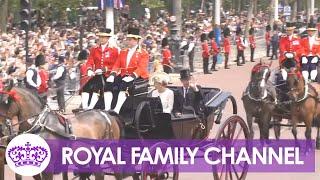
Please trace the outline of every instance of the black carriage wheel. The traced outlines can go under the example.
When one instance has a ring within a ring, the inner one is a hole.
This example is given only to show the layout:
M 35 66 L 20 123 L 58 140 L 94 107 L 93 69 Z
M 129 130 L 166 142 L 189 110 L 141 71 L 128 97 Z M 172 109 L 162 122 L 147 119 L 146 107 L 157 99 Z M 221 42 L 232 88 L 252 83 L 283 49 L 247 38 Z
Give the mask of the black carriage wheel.
M 229 98 L 228 98 L 232 103 L 233 110 L 233 114 L 236 115 L 238 110 L 237 109 L 237 104 L 236 100 L 233 96 L 229 96 Z
M 153 115 L 149 102 L 145 101 L 142 101 L 137 107 L 137 109 L 135 113 L 135 120 L 134 118 L 135 123 L 135 127 L 137 131 L 138 135 L 139 138 L 143 138 L 143 132 L 147 132 L 151 130 L 151 129 L 155 127 L 155 123 Z M 143 127 L 140 121 L 141 121 L 141 117 L 145 116 L 146 115 L 142 114 L 144 108 L 148 108 L 149 118 L 150 124 L 148 124 Z
M 159 173 L 149 173 L 143 170 L 146 168 L 143 168 L 149 166 L 145 164 L 142 165 L 141 176 L 141 180 L 147 180 L 151 179 L 160 180 L 167 179 L 178 180 L 179 176 L 179 169 L 178 165 L 173 165 L 172 167 L 173 172 L 164 172 L 157 174 Z M 159 143 L 154 144 L 150 149 L 151 154 L 152 152 L 156 153 L 155 152 L 156 147 L 169 147 L 169 144 L 163 142 L 159 142 Z
M 245 139 L 250 139 L 249 130 L 245 122 L 240 116 L 235 115 L 230 117 L 229 117 L 220 127 L 215 139 L 218 140 L 236 140 L 243 134 Z M 244 166 L 240 166 L 243 168 L 242 172 L 237 172 L 235 168 L 235 166 L 231 165 L 231 167 L 228 167 L 230 172 L 224 171 L 228 169 L 227 168 L 224 164 L 220 173 L 215 170 L 213 173 L 214 180 L 231 179 L 244 180 L 246 177 L 248 170 L 248 164 L 244 164 Z

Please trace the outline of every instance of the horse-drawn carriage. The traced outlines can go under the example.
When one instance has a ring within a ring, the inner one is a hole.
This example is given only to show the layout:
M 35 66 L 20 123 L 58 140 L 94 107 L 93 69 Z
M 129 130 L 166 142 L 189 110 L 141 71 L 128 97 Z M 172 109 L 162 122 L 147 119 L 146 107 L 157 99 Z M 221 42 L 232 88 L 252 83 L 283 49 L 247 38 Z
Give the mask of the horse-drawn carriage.
M 191 108 L 187 108 L 189 113 L 184 113 L 178 117 L 171 114 L 163 113 L 162 106 L 159 98 L 149 97 L 145 94 L 141 94 L 128 97 L 119 115 L 98 110 L 93 110 L 77 113 L 71 122 L 71 127 L 73 134 L 68 134 L 64 131 L 68 125 L 68 121 L 61 123 L 53 123 L 51 122 L 62 121 L 58 114 L 48 108 L 42 108 L 40 102 L 36 104 L 29 99 L 35 100 L 35 95 L 27 92 L 23 89 L 18 87 L 11 88 L 7 88 L 7 93 L 1 94 L 1 103 L 6 103 L 1 106 L 1 117 L 2 123 L 1 134 L 8 137 L 15 134 L 7 134 L 5 130 L 10 129 L 9 133 L 12 133 L 12 124 L 3 122 L 9 122 L 14 115 L 27 113 L 26 117 L 19 117 L 19 125 L 29 122 L 27 118 L 37 117 L 31 121 L 31 131 L 29 126 L 21 132 L 26 131 L 33 133 L 39 133 L 43 132 L 58 138 L 67 138 L 74 139 L 74 137 L 82 137 L 96 139 L 107 138 L 95 136 L 92 137 L 82 136 L 81 132 L 88 130 L 91 126 L 89 118 L 93 116 L 97 119 L 102 118 L 107 118 L 100 120 L 94 120 L 94 123 L 101 123 L 100 128 L 104 127 L 107 120 L 110 126 L 105 129 L 99 129 L 99 131 L 105 131 L 117 126 L 121 130 L 121 135 L 115 135 L 115 130 L 113 135 L 108 137 L 127 139 L 190 139 L 206 140 L 209 136 L 211 131 L 215 123 L 220 124 L 216 133 L 215 139 L 249 139 L 249 134 L 248 127 L 242 118 L 237 115 L 237 105 L 235 100 L 231 93 L 222 91 L 214 88 L 202 88 L 204 100 L 200 115 Z M 247 167 L 243 167 L 243 171 L 239 173 L 214 172 L 213 175 L 214 179 L 227 179 L 232 177 L 235 179 L 245 179 L 247 172 Z M 153 178 L 160 179 L 164 178 L 163 173 L 158 174 L 136 173 L 140 176 L 135 177 L 139 179 L 148 179 L 148 176 Z M 231 107 L 233 116 L 222 121 L 223 113 L 226 106 Z M 16 114 L 8 114 L 5 110 L 13 105 L 17 108 Z M 3 163 L 0 158 L 0 167 L 2 174 L 0 172 L 0 180 L 4 179 Z M 174 171 L 171 178 L 178 179 L 179 175 L 179 171 Z M 120 122 L 112 123 L 118 119 L 123 123 L 116 124 Z M 178 87 L 169 87 L 175 91 Z M 91 129 L 93 135 L 97 129 Z M 22 103 L 25 107 L 20 106 L 21 101 L 26 101 Z M 169 178 L 169 173 L 164 177 Z M 68 178 L 64 173 L 64 179 Z M 82 129 L 79 133 L 77 129 Z M 223 177 L 224 173 L 228 175 Z

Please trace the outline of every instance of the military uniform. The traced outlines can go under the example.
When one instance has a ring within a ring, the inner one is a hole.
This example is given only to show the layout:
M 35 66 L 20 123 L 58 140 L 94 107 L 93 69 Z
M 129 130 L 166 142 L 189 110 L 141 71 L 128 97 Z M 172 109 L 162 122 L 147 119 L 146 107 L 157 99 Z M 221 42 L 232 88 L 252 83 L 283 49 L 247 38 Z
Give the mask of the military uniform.
M 237 65 L 240 66 L 242 65 L 240 64 L 245 64 L 244 49 L 245 51 L 246 46 L 244 38 L 243 39 L 241 29 L 238 29 L 236 33 L 237 36 L 236 37 L 237 53 Z M 242 59 L 242 63 L 240 63 L 240 56 Z
M 254 28 L 250 28 L 249 33 L 249 38 L 250 50 L 251 54 L 250 59 L 251 62 L 254 62 L 254 54 L 256 46 L 256 43 L 254 33 Z
M 210 54 L 209 50 L 209 46 L 207 41 L 207 37 L 205 33 L 203 33 L 200 38 L 201 40 L 202 54 L 203 62 L 203 66 L 204 74 L 211 74 L 208 69 L 209 61 Z
M 211 68 L 212 71 L 217 71 L 216 66 L 217 61 L 217 57 L 219 53 L 219 48 L 215 40 L 214 35 L 214 31 L 211 31 L 209 34 L 211 48 L 210 52 L 213 57 L 213 60 Z

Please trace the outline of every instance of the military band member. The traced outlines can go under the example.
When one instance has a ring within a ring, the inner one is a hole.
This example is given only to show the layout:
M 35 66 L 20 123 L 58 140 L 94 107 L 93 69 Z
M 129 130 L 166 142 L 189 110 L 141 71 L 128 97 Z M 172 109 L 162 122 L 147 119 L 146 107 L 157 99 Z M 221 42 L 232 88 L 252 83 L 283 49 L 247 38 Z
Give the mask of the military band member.
M 250 52 L 251 53 L 250 60 L 252 62 L 254 62 L 254 54 L 256 46 L 256 43 L 254 33 L 254 29 L 252 26 L 249 30 L 249 36 Z
M 119 92 L 117 103 L 114 109 L 115 112 L 120 113 L 123 104 L 127 98 L 128 95 L 133 93 L 131 92 L 134 90 L 134 82 L 143 81 L 148 82 L 149 75 L 148 70 L 149 59 L 149 55 L 146 50 L 142 49 L 139 45 L 139 41 L 141 38 L 139 29 L 135 28 L 128 28 L 127 40 L 128 48 L 121 50 L 116 62 L 113 67 L 110 76 L 106 79 L 107 83 L 111 83 L 118 88 Z M 108 92 L 109 101 L 112 101 L 113 95 L 110 88 Z
M 301 45 L 303 49 L 303 53 L 301 59 L 301 64 L 302 74 L 305 79 L 306 80 L 310 79 L 315 82 L 317 75 L 317 66 L 319 61 L 320 53 L 320 41 L 316 34 L 317 30 L 315 24 L 311 23 L 310 22 L 307 29 L 308 37 L 302 39 L 301 41 Z
M 209 59 L 210 55 L 208 42 L 207 40 L 207 36 L 204 32 L 203 34 L 201 34 L 200 38 L 202 45 L 201 43 L 202 48 L 202 52 L 203 64 L 203 68 L 204 74 L 211 74 L 208 69 L 209 63 Z
M 211 31 L 208 36 L 210 40 L 211 48 L 210 53 L 212 54 L 213 58 L 212 64 L 211 71 L 217 71 L 216 67 L 217 61 L 217 57 L 219 53 L 219 51 L 220 51 L 218 46 L 217 44 L 214 35 L 215 37 L 214 31 Z
M 242 66 L 242 64 L 245 64 L 245 60 L 244 51 L 247 45 L 245 40 L 243 36 L 242 30 L 239 28 L 236 32 L 236 36 L 237 52 L 237 58 L 236 63 L 237 61 L 237 66 Z M 242 58 L 242 62 L 240 64 L 240 58 Z
M 85 92 L 82 92 L 82 103 L 83 109 L 93 109 L 98 101 L 99 99 L 99 95 L 107 90 L 107 87 L 105 82 L 105 78 L 109 76 L 118 56 L 118 49 L 114 47 L 109 47 L 109 39 L 112 35 L 110 29 L 101 29 L 97 35 L 99 38 L 99 45 L 96 46 L 90 49 L 90 54 L 87 61 L 87 76 L 92 77 L 84 87 Z M 104 97 L 105 109 L 109 110 L 111 105 L 109 92 L 104 93 Z M 92 93 L 90 104 L 88 103 L 90 95 L 90 90 Z

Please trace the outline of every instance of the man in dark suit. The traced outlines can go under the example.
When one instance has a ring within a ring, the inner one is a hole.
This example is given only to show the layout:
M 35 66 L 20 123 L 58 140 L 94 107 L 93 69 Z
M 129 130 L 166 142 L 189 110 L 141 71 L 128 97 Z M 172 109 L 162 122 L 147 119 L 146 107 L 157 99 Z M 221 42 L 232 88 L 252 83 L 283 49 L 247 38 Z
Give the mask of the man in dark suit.
M 192 108 L 193 108 L 196 114 L 200 114 L 200 108 L 202 97 L 201 87 L 195 83 L 191 81 L 192 76 L 189 69 L 185 69 L 180 71 L 180 79 L 183 87 L 179 87 L 175 93 L 176 93 L 175 98 L 174 111 L 176 116 L 180 116 L 184 113 L 193 113 Z

